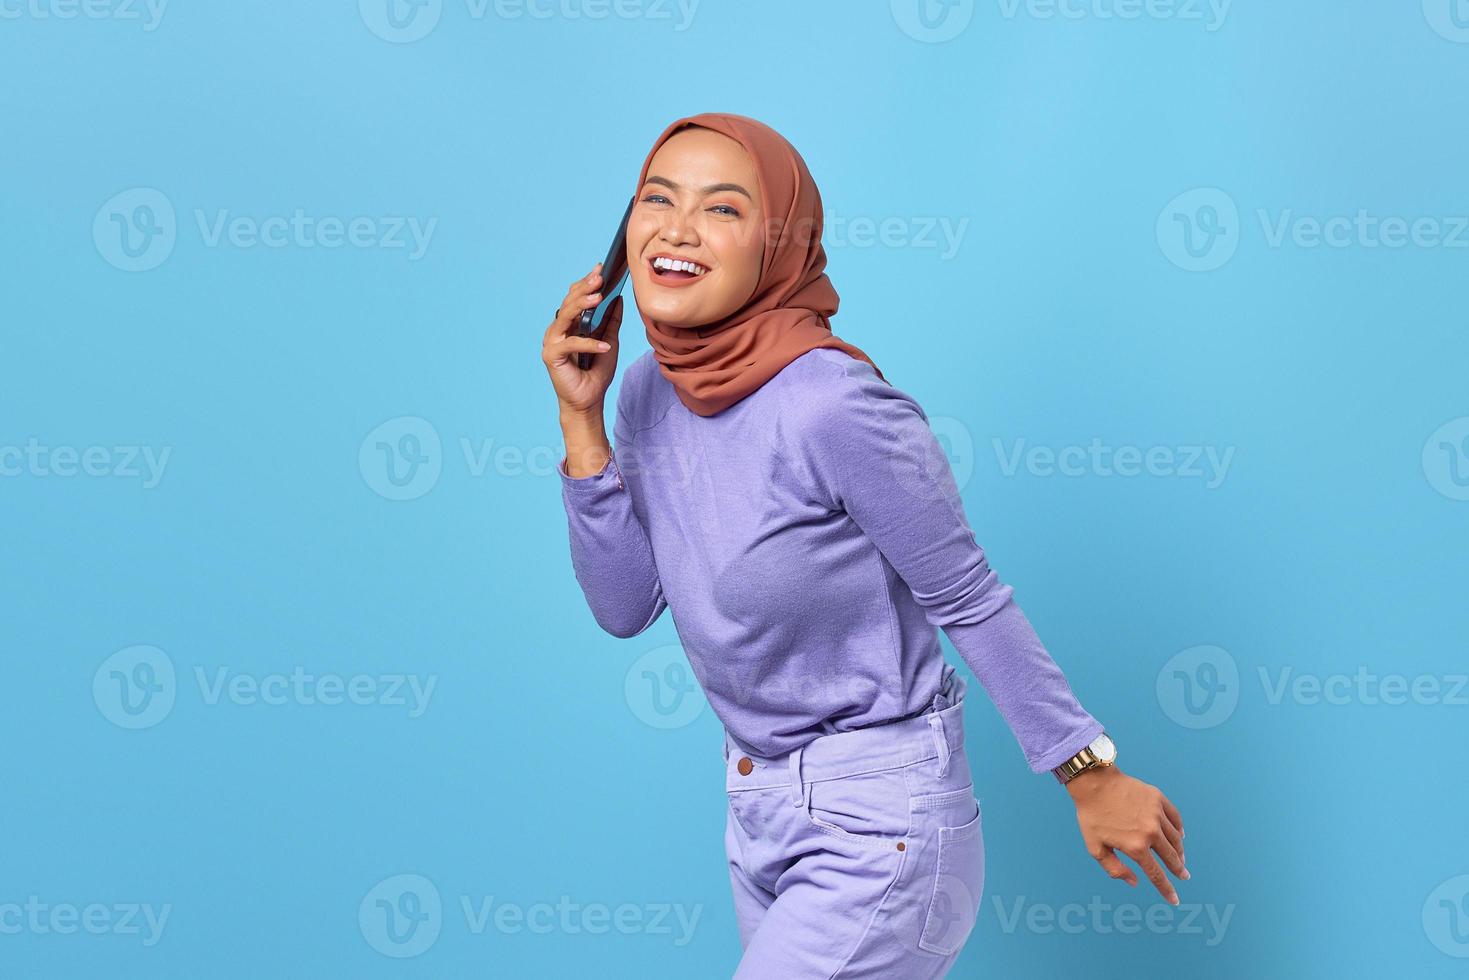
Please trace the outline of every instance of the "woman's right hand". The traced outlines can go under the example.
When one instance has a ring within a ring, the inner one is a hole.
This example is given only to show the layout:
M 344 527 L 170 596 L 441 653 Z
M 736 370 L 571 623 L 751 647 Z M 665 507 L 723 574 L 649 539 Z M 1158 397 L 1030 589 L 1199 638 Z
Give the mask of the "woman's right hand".
M 542 357 L 563 412 L 590 413 L 601 406 L 615 372 L 619 347 L 618 339 L 623 309 L 623 297 L 619 295 L 609 306 L 603 325 L 586 338 L 579 335 L 577 325 L 582 312 L 601 302 L 601 265 L 599 261 L 589 275 L 572 283 L 555 317 L 544 334 Z M 591 353 L 590 366 L 584 370 L 578 366 L 578 354 L 584 351 Z

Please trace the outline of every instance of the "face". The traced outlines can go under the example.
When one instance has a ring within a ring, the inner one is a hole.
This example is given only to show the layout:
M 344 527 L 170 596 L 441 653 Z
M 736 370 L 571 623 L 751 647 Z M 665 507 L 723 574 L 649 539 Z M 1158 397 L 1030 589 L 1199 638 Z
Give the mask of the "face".
M 753 295 L 759 280 L 764 247 L 762 203 L 753 161 L 739 142 L 713 130 L 694 127 L 676 132 L 655 153 L 628 222 L 627 241 L 631 280 L 638 308 L 650 318 L 671 326 L 688 328 L 713 323 L 735 312 Z M 665 270 L 654 265 L 659 258 L 695 262 L 694 272 Z

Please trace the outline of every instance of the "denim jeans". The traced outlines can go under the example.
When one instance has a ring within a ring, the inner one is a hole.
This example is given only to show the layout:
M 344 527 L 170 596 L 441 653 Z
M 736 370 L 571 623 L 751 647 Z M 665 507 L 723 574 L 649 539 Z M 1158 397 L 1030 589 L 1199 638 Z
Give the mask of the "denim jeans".
M 902 721 L 821 736 L 781 757 L 762 757 L 742 752 L 725 733 L 728 809 L 725 843 L 743 954 L 736 975 L 737 980 L 942 977 L 948 972 L 974 926 L 983 890 L 984 854 L 980 812 L 964 744 L 962 718 L 966 682 L 946 663 L 943 689 L 925 712 Z

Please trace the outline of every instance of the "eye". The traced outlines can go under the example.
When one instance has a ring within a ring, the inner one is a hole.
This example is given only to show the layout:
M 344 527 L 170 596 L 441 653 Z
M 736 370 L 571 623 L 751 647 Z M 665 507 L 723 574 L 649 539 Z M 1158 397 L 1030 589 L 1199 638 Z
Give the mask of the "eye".
M 724 209 L 724 211 L 728 216 L 739 217 L 740 215 L 738 210 L 731 206 L 726 204 L 712 206 L 710 210 Z
M 652 193 L 643 198 L 643 201 L 649 203 L 668 203 L 667 199 L 662 194 Z

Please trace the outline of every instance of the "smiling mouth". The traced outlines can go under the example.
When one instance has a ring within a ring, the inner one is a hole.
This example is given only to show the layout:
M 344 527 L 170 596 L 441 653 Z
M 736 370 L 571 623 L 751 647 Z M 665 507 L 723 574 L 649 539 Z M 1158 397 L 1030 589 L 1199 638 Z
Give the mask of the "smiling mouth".
M 708 274 L 708 269 L 702 265 L 685 260 L 671 260 L 666 257 L 653 257 L 648 262 L 654 281 L 671 282 L 685 282 L 703 277 Z

